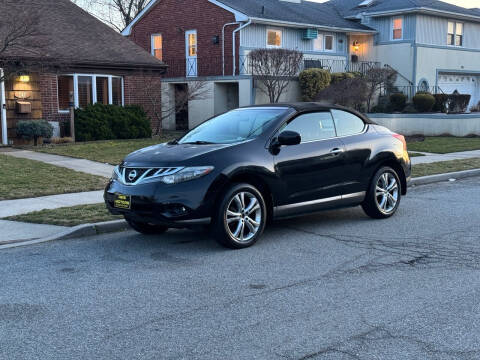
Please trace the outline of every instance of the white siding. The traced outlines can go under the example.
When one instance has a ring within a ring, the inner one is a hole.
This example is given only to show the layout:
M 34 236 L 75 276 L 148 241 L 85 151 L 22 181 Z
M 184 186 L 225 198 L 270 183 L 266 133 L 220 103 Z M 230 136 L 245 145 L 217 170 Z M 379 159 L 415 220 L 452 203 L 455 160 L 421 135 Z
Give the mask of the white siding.
M 422 15 L 417 16 L 417 26 L 416 39 L 417 43 L 422 44 L 440 46 L 447 46 L 447 31 L 449 18 L 445 18 Z M 468 22 L 464 22 L 464 47 L 468 49 L 480 49 L 480 24 Z

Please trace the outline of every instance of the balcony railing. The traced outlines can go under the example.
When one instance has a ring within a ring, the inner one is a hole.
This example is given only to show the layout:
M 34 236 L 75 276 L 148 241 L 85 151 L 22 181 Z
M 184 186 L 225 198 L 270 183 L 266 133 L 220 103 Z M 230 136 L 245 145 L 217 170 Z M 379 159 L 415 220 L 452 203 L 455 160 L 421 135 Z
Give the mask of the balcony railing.
M 233 57 L 225 57 L 223 62 L 221 57 L 201 58 L 176 59 L 164 60 L 168 67 L 166 75 L 167 78 L 188 77 L 223 76 L 254 75 L 250 61 L 249 56 L 238 56 L 235 65 L 235 71 L 233 68 Z M 348 62 L 345 60 L 329 59 L 313 58 L 305 58 L 300 67 L 300 71 L 311 68 L 316 68 L 325 69 L 333 73 L 338 72 L 359 72 L 364 74 L 373 68 L 379 68 L 381 64 L 378 62 L 362 61 L 358 62 Z

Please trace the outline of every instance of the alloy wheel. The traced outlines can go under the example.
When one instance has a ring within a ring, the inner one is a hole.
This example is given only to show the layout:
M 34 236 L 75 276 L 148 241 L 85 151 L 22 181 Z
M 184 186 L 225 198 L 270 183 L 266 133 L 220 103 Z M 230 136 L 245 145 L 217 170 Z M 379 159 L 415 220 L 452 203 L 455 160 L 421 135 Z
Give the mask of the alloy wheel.
M 398 202 L 399 192 L 399 186 L 395 176 L 389 172 L 384 172 L 379 178 L 376 185 L 376 202 L 379 210 L 383 213 L 387 215 L 393 213 L 395 209 Z
M 249 192 L 239 192 L 232 197 L 226 208 L 225 216 L 224 218 L 225 224 L 230 236 L 238 243 L 246 243 L 253 239 L 260 229 L 262 221 L 262 210 L 259 201 L 255 195 Z

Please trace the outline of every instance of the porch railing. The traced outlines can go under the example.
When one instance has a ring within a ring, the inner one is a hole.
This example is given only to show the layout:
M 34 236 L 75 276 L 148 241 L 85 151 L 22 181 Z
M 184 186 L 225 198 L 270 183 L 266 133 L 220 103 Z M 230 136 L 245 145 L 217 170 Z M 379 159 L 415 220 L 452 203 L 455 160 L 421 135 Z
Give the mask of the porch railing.
M 179 59 L 168 59 L 164 61 L 168 66 L 167 72 L 165 77 L 169 78 L 184 77 L 224 76 L 241 75 L 253 75 L 252 66 L 248 55 L 242 55 L 237 57 L 235 64 L 235 72 L 233 69 L 233 57 L 225 57 L 224 61 L 219 57 Z M 301 66 L 300 71 L 311 68 L 318 68 L 325 69 L 333 73 L 338 72 L 359 72 L 364 74 L 373 68 L 378 68 L 382 65 L 378 62 L 365 61 L 353 62 L 349 62 L 345 60 L 313 58 L 304 58 Z
M 407 86 L 395 86 L 390 89 L 383 88 L 381 91 L 381 96 L 389 96 L 395 93 L 403 93 L 408 99 L 412 99 L 418 92 L 428 92 L 432 94 L 444 94 L 444 91 L 438 86 L 432 86 L 428 87 L 420 86 L 411 85 Z

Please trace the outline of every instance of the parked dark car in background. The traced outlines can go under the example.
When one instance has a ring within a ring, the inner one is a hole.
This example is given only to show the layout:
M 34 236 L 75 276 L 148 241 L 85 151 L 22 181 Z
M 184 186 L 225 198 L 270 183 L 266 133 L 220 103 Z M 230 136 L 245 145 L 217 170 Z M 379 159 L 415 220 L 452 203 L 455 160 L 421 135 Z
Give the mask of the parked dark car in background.
M 246 248 L 258 240 L 270 220 L 307 214 L 321 210 L 361 205 L 370 217 L 378 219 L 391 217 L 398 209 L 402 195 L 406 195 L 411 166 L 404 137 L 374 123 L 360 113 L 342 107 L 321 105 L 314 103 L 299 103 L 248 107 L 234 110 L 208 120 L 178 140 L 141 149 L 131 154 L 116 168 L 105 192 L 105 200 L 110 213 L 123 215 L 133 229 L 146 234 L 160 234 L 171 228 L 194 228 L 198 226 L 209 226 L 219 243 L 231 248 Z

